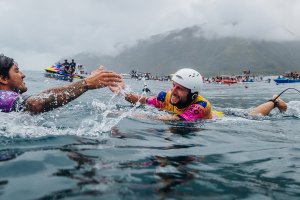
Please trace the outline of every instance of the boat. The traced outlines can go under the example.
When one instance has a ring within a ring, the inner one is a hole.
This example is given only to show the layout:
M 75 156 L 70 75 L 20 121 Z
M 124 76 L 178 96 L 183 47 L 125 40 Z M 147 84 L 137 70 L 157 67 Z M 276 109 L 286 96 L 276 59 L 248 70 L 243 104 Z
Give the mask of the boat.
M 57 80 L 69 81 L 72 82 L 74 77 L 69 75 L 70 74 L 65 74 L 60 70 L 61 69 L 54 66 L 50 66 L 45 69 L 44 77 L 49 78 L 53 78 Z
M 74 75 L 66 74 L 63 70 L 62 72 L 61 67 L 55 64 L 56 65 L 48 66 L 45 70 L 44 76 L 48 78 L 55 78 L 57 80 L 61 80 L 68 81 L 72 82 L 74 77 L 75 78 L 81 79 L 85 78 L 84 73 L 81 69 L 79 72 L 75 71 Z
M 222 80 L 222 83 L 225 84 L 233 84 L 237 83 L 237 80 L 230 79 L 229 79 Z
M 228 85 L 238 83 L 238 81 L 236 77 L 235 76 L 225 75 L 221 75 L 220 79 L 217 80 L 217 82 L 219 82 L 223 84 L 230 84 Z
M 47 78 L 53 78 L 57 80 L 69 81 L 71 82 L 73 81 L 73 77 L 66 75 L 64 75 L 56 73 L 47 72 L 43 74 L 45 75 L 44 76 Z
M 251 76 L 250 70 L 244 70 L 243 73 L 243 75 L 240 75 L 239 78 L 241 81 L 245 83 L 254 82 L 254 78 L 255 78 L 252 74 Z
M 300 83 L 300 78 L 296 79 L 293 79 L 285 77 L 279 77 L 275 79 L 272 79 L 277 83 L 275 84 L 286 83 Z
M 272 79 L 277 83 L 275 84 L 284 83 L 299 83 L 300 81 L 300 75 L 299 75 L 300 73 L 295 71 L 296 72 L 288 72 L 284 73 L 282 76 L 278 76 L 276 79 Z
M 240 80 L 245 83 L 253 83 L 255 79 L 255 77 L 251 75 L 252 76 L 248 75 L 246 76 L 244 75 L 240 77 Z

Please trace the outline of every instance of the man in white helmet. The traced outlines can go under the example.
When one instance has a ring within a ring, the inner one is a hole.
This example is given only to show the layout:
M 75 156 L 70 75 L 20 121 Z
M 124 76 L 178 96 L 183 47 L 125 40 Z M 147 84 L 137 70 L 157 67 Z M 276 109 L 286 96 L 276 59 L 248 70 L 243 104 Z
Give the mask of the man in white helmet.
M 183 68 L 176 72 L 173 76 L 173 86 L 171 90 L 165 92 L 165 91 L 160 92 L 156 97 L 152 97 L 148 98 L 145 96 L 141 96 L 136 94 L 128 93 L 125 94 L 125 99 L 130 102 L 135 104 L 139 101 L 140 103 L 154 106 L 157 108 L 173 113 L 169 115 L 159 116 L 158 118 L 162 120 L 177 120 L 194 121 L 198 119 L 211 119 L 213 115 L 211 107 L 211 103 L 206 99 L 200 95 L 201 89 L 202 91 L 203 81 L 202 77 L 200 73 L 192 69 L 188 68 Z
M 200 95 L 203 85 L 203 79 L 200 73 L 192 69 L 188 68 L 184 68 L 177 71 L 172 77 L 173 85 L 172 89 L 168 91 L 164 91 L 160 92 L 157 96 L 148 98 L 144 96 L 131 93 L 125 93 L 125 99 L 130 102 L 134 104 L 138 102 L 142 104 L 146 104 L 154 106 L 157 108 L 170 112 L 172 114 L 157 117 L 162 120 L 174 120 L 195 121 L 199 119 L 210 119 L 214 117 L 218 117 L 223 116 L 223 113 L 215 111 L 212 111 L 212 107 L 210 102 L 206 99 Z M 277 107 L 282 112 L 286 111 L 287 107 L 284 101 L 276 97 L 278 95 L 274 95 L 272 99 L 265 103 L 260 105 L 252 110 L 249 114 L 252 115 L 268 115 L 273 108 Z M 114 92 L 120 91 L 116 88 L 110 88 Z M 121 87 L 125 87 L 122 84 Z

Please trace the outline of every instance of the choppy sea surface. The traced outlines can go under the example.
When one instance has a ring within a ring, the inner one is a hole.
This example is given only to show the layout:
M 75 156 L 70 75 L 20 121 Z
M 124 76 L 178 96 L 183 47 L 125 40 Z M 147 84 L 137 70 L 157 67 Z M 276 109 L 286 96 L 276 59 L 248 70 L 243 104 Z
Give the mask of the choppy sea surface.
M 277 85 L 273 82 L 255 82 L 246 84 L 242 83 L 232 85 L 206 84 L 202 94 L 212 102 L 215 109 L 222 111 L 227 115 L 220 119 L 192 123 L 176 122 L 164 122 L 156 120 L 155 116 L 165 114 L 151 107 L 132 107 L 119 95 L 114 95 L 107 89 L 89 91 L 74 101 L 59 109 L 38 115 L 31 115 L 27 113 L 0 113 L 0 200 L 21 199 L 25 200 L 40 199 L 178 199 L 293 199 L 300 199 L 300 94 L 290 89 L 280 97 L 288 103 L 287 113 L 279 113 L 276 109 L 268 117 L 251 117 L 246 114 L 251 108 L 270 99 L 273 94 L 277 94 L 289 87 L 300 89 L 300 83 Z M 29 89 L 27 94 L 34 94 L 51 87 L 68 84 L 67 82 L 44 78 L 40 72 L 26 72 L 26 82 Z M 172 87 L 172 82 L 146 81 L 151 91 L 149 96 Z M 145 81 L 127 79 L 127 89 L 141 94 Z

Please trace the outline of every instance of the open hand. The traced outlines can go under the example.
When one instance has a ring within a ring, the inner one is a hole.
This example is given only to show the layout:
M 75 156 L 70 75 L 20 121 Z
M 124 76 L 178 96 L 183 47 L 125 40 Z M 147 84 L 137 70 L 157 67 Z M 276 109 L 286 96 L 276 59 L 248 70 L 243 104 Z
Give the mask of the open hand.
M 125 90 L 125 83 L 123 79 L 122 80 L 122 81 L 117 83 L 116 82 L 117 86 L 109 86 L 109 88 L 112 92 L 117 93 L 121 92 L 124 88 Z
M 122 82 L 123 81 L 121 75 L 118 74 L 112 71 L 107 70 L 102 66 L 99 67 L 99 68 L 93 71 L 89 77 L 85 78 L 85 79 L 87 86 L 88 89 L 94 89 L 101 88 L 109 86 L 110 87 L 118 87 L 118 84 Z

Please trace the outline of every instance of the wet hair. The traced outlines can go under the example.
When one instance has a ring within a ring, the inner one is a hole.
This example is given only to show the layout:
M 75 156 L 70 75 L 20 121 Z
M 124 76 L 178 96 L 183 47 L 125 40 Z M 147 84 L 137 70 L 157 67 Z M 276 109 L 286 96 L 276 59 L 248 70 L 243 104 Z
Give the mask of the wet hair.
M 14 65 L 14 59 L 8 57 L 2 54 L 0 54 L 0 76 L 9 77 L 9 72 L 10 68 Z

